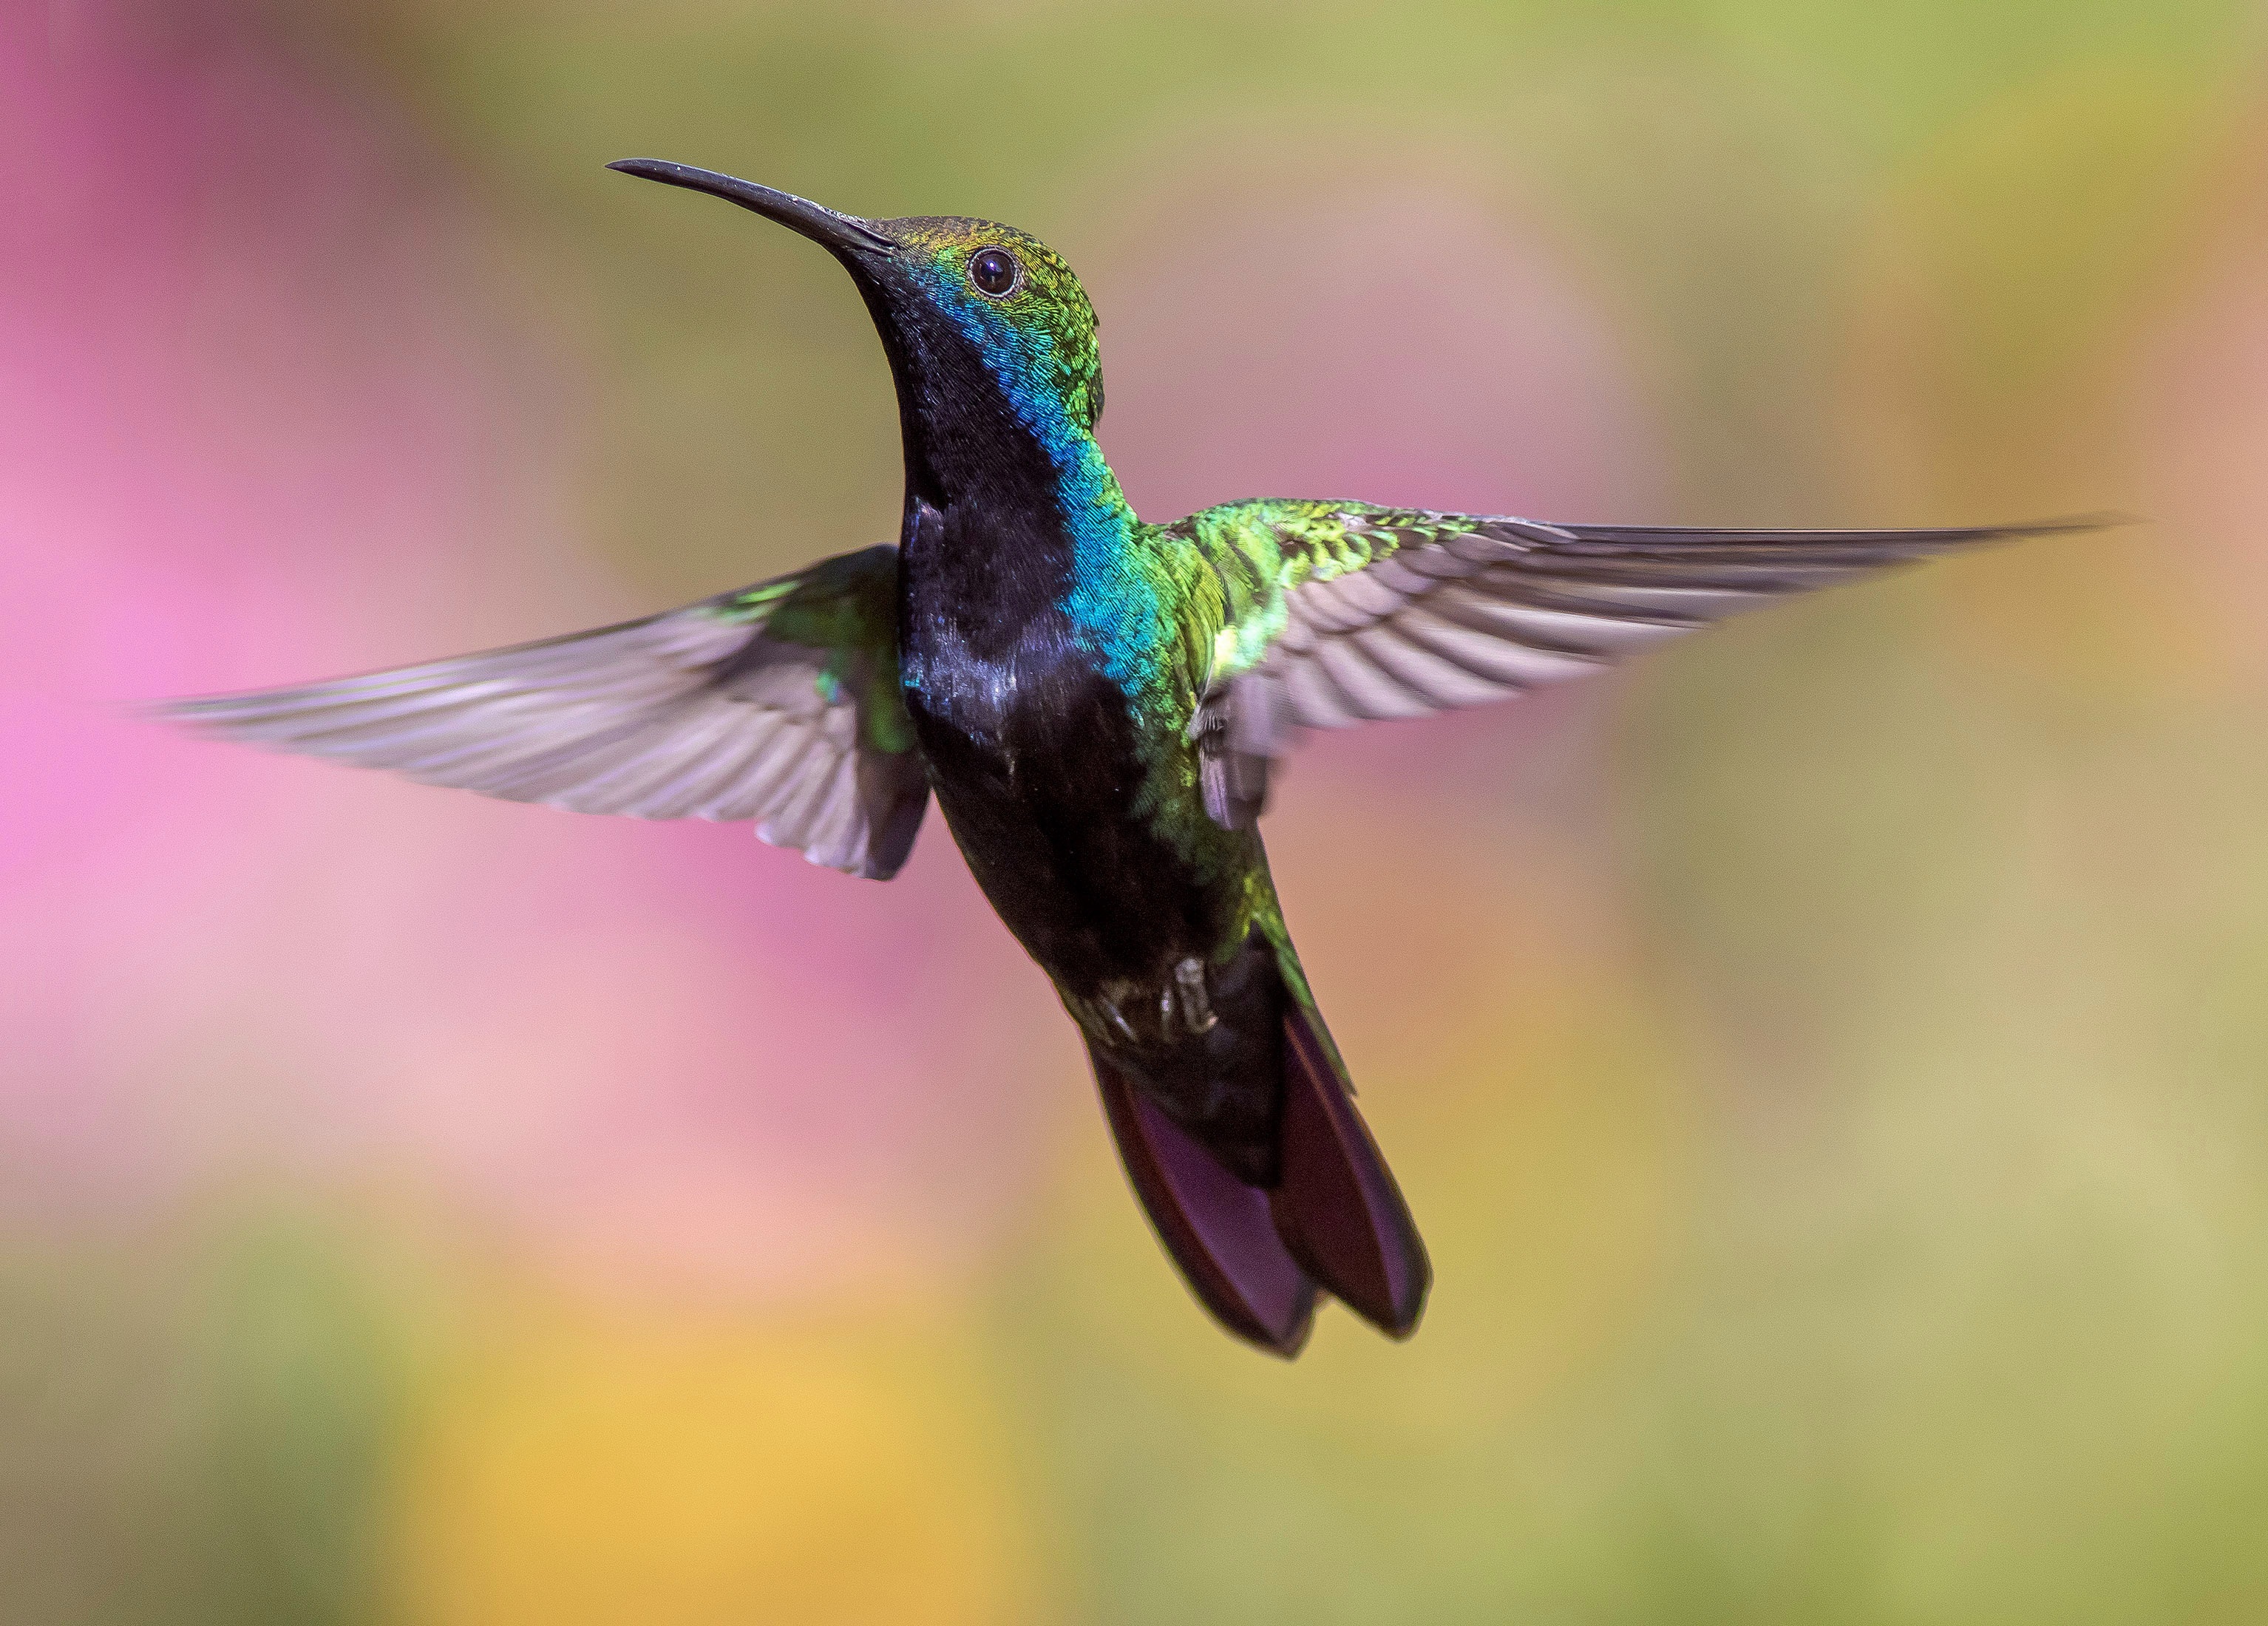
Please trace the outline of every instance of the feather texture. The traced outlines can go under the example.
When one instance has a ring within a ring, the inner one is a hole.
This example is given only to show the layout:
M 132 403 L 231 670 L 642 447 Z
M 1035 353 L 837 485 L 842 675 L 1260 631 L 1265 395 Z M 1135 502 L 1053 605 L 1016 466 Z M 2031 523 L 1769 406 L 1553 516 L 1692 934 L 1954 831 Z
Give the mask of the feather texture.
M 1772 531 L 1565 525 L 1319 502 L 1251 501 L 1209 510 L 1160 531 L 1168 546 L 1192 547 L 1208 567 L 1219 614 L 1204 699 L 1191 732 L 1219 765 L 1204 781 L 1207 813 L 1234 828 L 1249 822 L 1264 802 L 1266 766 L 1302 729 L 1336 728 L 1479 704 L 1580 677 L 1634 651 L 1777 598 L 1841 582 L 1918 559 L 2025 536 L 2097 528 L 2102 519 L 1940 530 Z
M 927 801 L 928 784 L 899 695 L 895 629 L 896 548 L 881 547 L 823 562 L 805 571 L 658 615 L 584 633 L 361 676 L 269 691 L 180 701 L 162 709 L 173 721 L 262 747 L 396 772 L 422 782 L 588 813 L 755 822 L 760 838 L 845 872 L 886 879 L 905 862 Z

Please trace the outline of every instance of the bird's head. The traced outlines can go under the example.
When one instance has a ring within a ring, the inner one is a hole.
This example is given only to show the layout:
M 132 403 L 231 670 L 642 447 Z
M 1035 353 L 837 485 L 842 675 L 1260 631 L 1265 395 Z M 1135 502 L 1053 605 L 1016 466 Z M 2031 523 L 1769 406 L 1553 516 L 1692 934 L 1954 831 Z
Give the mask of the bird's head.
M 1018 427 L 1058 466 L 1087 445 L 1104 404 L 1094 311 L 1070 266 L 1043 243 L 1015 228 L 982 220 L 947 217 L 865 220 L 733 177 L 658 160 L 629 158 L 610 168 L 725 198 L 821 243 L 848 269 L 866 300 L 893 368 L 915 482 L 998 460 L 1004 435 Z

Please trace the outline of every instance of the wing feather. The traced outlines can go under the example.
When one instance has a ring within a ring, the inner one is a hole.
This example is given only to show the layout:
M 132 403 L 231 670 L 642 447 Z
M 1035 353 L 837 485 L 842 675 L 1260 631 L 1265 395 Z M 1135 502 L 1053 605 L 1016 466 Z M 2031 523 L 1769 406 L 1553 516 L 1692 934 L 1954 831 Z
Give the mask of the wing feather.
M 1207 805 L 1224 823 L 1248 822 L 1264 798 L 1265 765 L 1300 728 L 1333 728 L 1476 704 L 1584 675 L 1632 652 L 1768 601 L 1930 557 L 2015 538 L 2094 529 L 2119 520 L 2097 516 L 2036 524 L 1927 530 L 1782 531 L 1545 524 L 1523 519 L 1383 510 L 1356 504 L 1257 501 L 1211 509 L 1166 529 L 1211 564 L 1220 589 L 1223 624 L 1200 717 L 1226 715 L 1194 735 L 1204 752 L 1237 754 L 1237 764 L 1206 763 Z
M 897 689 L 895 548 L 885 547 L 830 559 L 803 572 L 652 617 L 575 635 L 361 676 L 272 691 L 173 702 L 160 713 L 193 728 L 274 749 L 394 771 L 420 781 L 593 813 L 757 821 L 762 840 L 802 850 L 815 862 L 880 879 L 895 872 L 909 853 L 928 791 Z

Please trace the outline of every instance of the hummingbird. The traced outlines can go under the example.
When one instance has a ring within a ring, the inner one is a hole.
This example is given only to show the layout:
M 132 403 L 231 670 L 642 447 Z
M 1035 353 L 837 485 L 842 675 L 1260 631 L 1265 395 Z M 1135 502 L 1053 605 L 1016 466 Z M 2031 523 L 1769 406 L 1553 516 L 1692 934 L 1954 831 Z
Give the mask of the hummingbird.
M 637 158 L 610 169 L 733 202 L 821 246 L 846 269 L 872 317 L 895 385 L 906 486 L 897 539 L 648 618 L 487 652 L 299 687 L 170 703 L 172 719 L 215 734 L 504 798 L 598 813 L 753 822 L 759 839 L 849 875 L 887 880 L 906 862 L 932 796 L 990 904 L 1051 981 L 1080 1037 L 1130 1186 L 1189 1291 L 1229 1333 L 1281 1357 L 1296 1356 L 1327 1298 L 1397 1339 L 1418 1327 L 1432 1276 L 1417 1225 L 1355 1102 L 1349 1073 L 1291 940 L 1258 828 L 1274 763 L 1301 732 L 1481 704 L 1576 678 L 1740 609 L 1910 561 L 2095 520 L 1929 530 L 1769 531 L 1553 523 L 1326 500 L 1236 500 L 1164 525 L 1138 518 L 1095 439 L 1104 401 L 1095 310 L 1065 261 L 1024 231 L 967 217 L 864 219 L 717 172 Z

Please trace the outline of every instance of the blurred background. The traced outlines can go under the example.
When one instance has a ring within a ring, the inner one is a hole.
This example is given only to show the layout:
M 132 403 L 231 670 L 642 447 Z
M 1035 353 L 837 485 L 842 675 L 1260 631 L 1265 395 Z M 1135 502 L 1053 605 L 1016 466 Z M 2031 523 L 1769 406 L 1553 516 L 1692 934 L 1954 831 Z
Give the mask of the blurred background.
M 1576 0 L 1353 5 L 590 0 L 7 0 L 0 66 L 0 1622 L 579 1625 L 584 1622 L 2252 1622 L 2268 1614 L 2268 17 L 2242 0 Z M 901 473 L 883 358 L 840 270 L 789 232 L 599 167 L 637 153 L 720 167 L 865 214 L 971 212 L 1034 229 L 1079 267 L 1105 318 L 1108 452 L 1151 518 L 1246 495 L 1324 496 L 1581 519 L 1823 525 L 1962 523 L 2119 507 L 2149 526 L 2010 548 L 1759 614 L 1603 680 L 1491 711 L 1316 739 L 1292 761 L 1268 828 L 1293 930 L 1439 1268 L 1422 1333 L 1395 1348 L 1334 1310 L 1292 1366 L 1232 1344 L 1188 1301 L 1122 1184 L 1071 1025 L 979 897 L 937 818 L 892 886 L 846 881 L 724 828 L 586 820 L 174 737 L 126 717 L 129 702 L 387 666 L 638 615 L 893 535 Z

